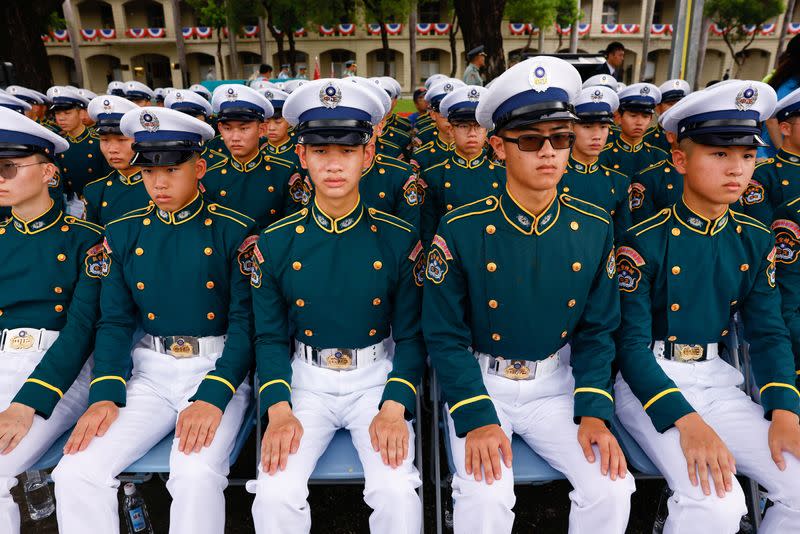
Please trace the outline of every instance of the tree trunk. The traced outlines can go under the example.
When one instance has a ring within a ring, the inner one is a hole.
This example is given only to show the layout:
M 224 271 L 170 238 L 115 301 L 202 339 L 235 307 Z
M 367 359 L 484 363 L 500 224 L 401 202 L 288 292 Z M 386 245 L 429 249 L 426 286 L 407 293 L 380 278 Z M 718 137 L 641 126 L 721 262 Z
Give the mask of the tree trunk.
M 410 80 L 409 87 L 412 92 L 415 88 L 417 83 L 417 68 L 416 45 L 417 4 L 416 0 L 412 0 L 408 23 L 409 31 L 409 39 L 410 55 L 409 59 L 410 71 Z
M 266 40 L 266 22 L 264 18 L 260 16 L 258 19 L 259 35 L 259 45 L 261 60 L 262 64 L 271 62 L 268 59 Z
M 458 62 L 456 38 L 459 28 L 459 22 L 457 14 L 454 12 L 453 19 L 452 17 L 449 39 L 451 58 L 451 67 L 450 78 L 455 77 L 457 69 Z
M 296 63 L 296 45 L 294 37 L 293 30 L 288 30 L 284 32 L 287 37 L 289 45 L 289 53 L 290 75 L 295 76 L 297 72 Z
M 530 49 L 531 44 L 533 35 L 533 30 L 531 30 L 528 34 L 527 40 L 525 45 L 522 50 L 522 54 L 523 54 L 527 53 Z
M 544 28 L 539 28 L 538 43 L 538 49 L 537 53 L 541 55 L 544 51 L 544 45 L 545 41 Z
M 381 39 L 383 55 L 383 76 L 390 76 L 390 66 L 389 55 L 390 51 L 389 44 L 388 34 L 385 21 L 379 19 L 378 23 L 380 24 L 381 34 Z
M 175 34 L 176 43 L 179 65 L 181 73 L 182 87 L 188 87 L 190 86 L 189 75 L 186 59 L 185 46 L 180 16 L 179 0 L 171 0 L 173 17 L 173 30 Z
M 222 27 L 216 28 L 217 34 L 217 59 L 219 63 L 220 67 L 220 73 L 218 73 L 218 80 L 222 80 L 226 79 L 225 74 L 225 67 L 222 54 Z
M 267 13 L 267 25 L 270 32 L 277 45 L 278 53 L 278 58 L 279 64 L 275 66 L 277 71 L 281 71 L 281 65 L 286 63 L 284 47 L 284 38 L 287 33 L 287 30 L 283 30 L 280 34 L 275 28 L 272 17 L 271 11 L 268 8 Z M 289 31 L 294 31 L 290 29 Z
M 47 29 L 44 22 L 47 18 L 48 14 L 57 9 L 60 2 L 56 0 L 38 0 L 34 2 L 27 0 L 6 0 L 0 3 L 0 18 L 7 30 L 13 27 L 14 31 L 0 31 L 0 61 L 13 63 L 16 78 L 7 82 L 17 84 L 44 92 L 54 83 L 45 46 L 40 37 Z
M 231 59 L 231 71 L 230 75 L 232 79 L 240 78 L 242 74 L 239 63 L 237 44 L 237 28 L 231 28 L 229 23 L 228 28 L 228 41 L 229 55 Z
M 70 44 L 72 51 L 78 86 L 85 87 L 85 80 L 81 62 L 80 49 L 80 35 L 78 26 L 75 19 L 72 5 L 70 0 L 64 0 L 62 7 L 69 32 L 70 38 Z
M 577 0 L 577 15 L 575 19 L 571 22 L 570 45 L 569 51 L 573 54 L 577 53 L 578 49 L 579 29 L 578 27 L 580 18 L 581 9 L 580 0 Z
M 477 2 L 473 0 L 454 0 L 453 4 L 458 17 L 461 22 L 463 39 L 466 51 L 483 44 L 487 55 L 486 61 L 487 83 L 505 71 L 505 58 L 501 28 L 506 0 L 483 0 Z
M 796 2 L 795 0 L 787 0 L 787 7 L 784 16 L 784 22 L 780 30 L 778 46 L 775 59 L 774 67 L 777 67 L 779 58 L 785 47 L 786 36 L 790 22 L 792 22 L 792 19 Z

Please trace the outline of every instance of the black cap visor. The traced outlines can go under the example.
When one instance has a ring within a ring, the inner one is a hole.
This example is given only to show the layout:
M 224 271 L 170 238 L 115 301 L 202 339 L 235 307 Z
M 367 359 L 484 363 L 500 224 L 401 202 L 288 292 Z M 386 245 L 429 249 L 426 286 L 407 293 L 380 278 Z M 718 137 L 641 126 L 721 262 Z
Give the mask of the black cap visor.
M 368 144 L 373 134 L 372 124 L 366 121 L 350 120 L 314 120 L 302 123 L 296 129 L 299 144 L 314 145 L 323 145 L 332 144 L 353 146 Z
M 18 158 L 30 156 L 36 154 L 40 154 L 48 158 L 52 161 L 54 157 L 46 148 L 39 146 L 22 144 L 0 143 L 0 159 Z
M 587 124 L 594 123 L 598 123 L 613 124 L 614 122 L 613 115 L 608 113 L 600 112 L 598 113 L 577 113 L 577 119 L 579 123 Z
M 236 121 L 249 122 L 263 122 L 265 119 L 263 113 L 259 113 L 252 109 L 248 108 L 226 108 L 225 110 L 221 110 L 217 115 L 218 122 Z
M 738 135 L 706 133 L 707 134 L 698 134 L 686 136 L 694 142 L 703 145 L 724 147 L 729 146 L 739 146 L 756 148 L 770 146 L 757 134 L 742 134 Z
M 638 102 L 629 102 L 625 103 L 620 103 L 619 110 L 621 112 L 627 111 L 632 112 L 637 112 L 642 113 L 653 114 L 655 110 L 655 106 L 653 104 L 649 104 Z
M 139 142 L 132 145 L 135 154 L 130 163 L 131 166 L 151 167 L 179 165 L 189 160 L 193 154 L 201 152 L 204 149 L 202 143 L 187 141 L 171 141 L 151 143 Z
M 72 109 L 82 109 L 85 107 L 79 103 L 71 102 L 58 102 L 51 105 L 49 109 L 54 112 L 71 110 Z
M 98 120 L 94 127 L 98 134 L 103 135 L 122 135 L 120 128 L 120 124 L 119 120 Z

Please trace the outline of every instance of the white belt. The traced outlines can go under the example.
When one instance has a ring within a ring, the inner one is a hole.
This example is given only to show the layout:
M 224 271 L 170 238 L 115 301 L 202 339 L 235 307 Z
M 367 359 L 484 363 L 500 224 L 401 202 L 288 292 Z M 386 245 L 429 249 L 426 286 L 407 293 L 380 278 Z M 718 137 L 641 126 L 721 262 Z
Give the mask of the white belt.
M 53 344 L 59 335 L 58 331 L 42 329 L 26 328 L 17 328 L 15 329 L 4 329 L 0 338 L 0 346 L 2 351 L 15 353 L 44 351 L 49 349 Z
M 296 340 L 294 358 L 313 366 L 340 371 L 348 371 L 369 366 L 377 362 L 389 358 L 384 341 L 361 349 L 337 348 L 315 348 Z
M 691 363 L 699 361 L 713 360 L 719 357 L 719 343 L 713 343 L 705 345 L 683 344 L 662 341 L 654 341 L 652 348 L 654 355 L 658 358 L 685 363 Z
M 553 374 L 560 366 L 560 359 L 558 351 L 542 360 L 535 361 L 515 359 L 507 359 L 500 357 L 495 357 L 488 354 L 473 351 L 473 353 L 478 360 L 482 370 L 486 370 L 487 374 L 494 375 L 511 380 L 532 380 Z
M 196 337 L 192 336 L 163 336 L 163 337 L 147 334 L 142 337 L 142 343 L 150 349 L 156 352 L 169 355 L 177 359 L 192 358 L 200 356 L 206 356 L 214 354 L 219 354 L 223 351 L 227 335 L 217 336 Z

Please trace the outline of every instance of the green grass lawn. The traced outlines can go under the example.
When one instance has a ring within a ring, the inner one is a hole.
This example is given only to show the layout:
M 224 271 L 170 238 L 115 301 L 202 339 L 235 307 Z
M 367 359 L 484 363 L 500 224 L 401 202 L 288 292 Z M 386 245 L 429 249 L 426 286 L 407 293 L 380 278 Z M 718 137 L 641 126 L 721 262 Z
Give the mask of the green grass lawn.
M 414 113 L 416 110 L 412 99 L 408 98 L 400 98 L 394 111 L 398 113 L 407 114 Z

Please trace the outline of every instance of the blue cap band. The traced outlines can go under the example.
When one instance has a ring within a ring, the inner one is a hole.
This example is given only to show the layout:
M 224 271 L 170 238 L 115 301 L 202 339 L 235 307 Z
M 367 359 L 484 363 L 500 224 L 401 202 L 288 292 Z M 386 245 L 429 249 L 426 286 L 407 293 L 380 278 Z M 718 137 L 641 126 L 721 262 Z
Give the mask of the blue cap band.
M 776 113 L 776 117 L 778 121 L 783 121 L 787 119 L 791 115 L 799 111 L 800 111 L 800 101 L 797 101 L 781 109 Z
M 544 103 L 548 102 L 569 103 L 570 100 L 567 92 L 560 88 L 552 87 L 542 92 L 531 90 L 526 91 L 515 95 L 504 102 L 495 110 L 492 116 L 493 121 L 497 123 L 498 119 L 517 109 L 531 104 Z
M 31 145 L 47 149 L 50 154 L 55 153 L 55 145 L 46 139 L 33 135 L 11 130 L 0 130 L 0 143 L 24 145 Z
M 370 114 L 360 109 L 343 106 L 338 106 L 335 108 L 330 108 L 319 107 L 308 110 L 300 114 L 298 122 L 301 123 L 316 120 L 334 120 L 338 119 L 364 121 L 371 122 L 372 118 Z
M 201 135 L 183 131 L 160 130 L 155 132 L 139 131 L 134 134 L 134 141 L 139 142 L 177 141 L 184 141 L 201 142 L 203 139 Z
M 728 136 L 733 135 L 757 135 L 761 133 L 759 112 L 754 110 L 742 111 L 728 109 L 689 116 L 678 122 L 677 133 L 679 139 L 696 135 L 715 134 Z M 750 121 L 750 125 L 743 125 L 740 121 Z M 707 126 L 702 126 L 707 122 L 712 122 Z
M 589 113 L 612 113 L 610 105 L 604 102 L 588 102 L 590 103 L 579 104 L 575 106 L 576 114 Z
M 171 104 L 170 108 L 180 111 L 189 112 L 206 115 L 207 113 L 206 108 L 198 104 L 190 102 L 178 102 Z

